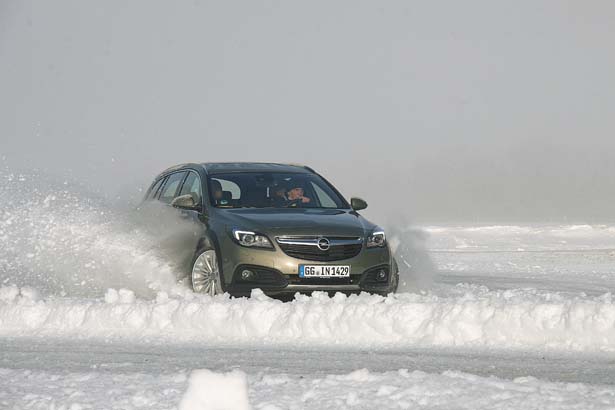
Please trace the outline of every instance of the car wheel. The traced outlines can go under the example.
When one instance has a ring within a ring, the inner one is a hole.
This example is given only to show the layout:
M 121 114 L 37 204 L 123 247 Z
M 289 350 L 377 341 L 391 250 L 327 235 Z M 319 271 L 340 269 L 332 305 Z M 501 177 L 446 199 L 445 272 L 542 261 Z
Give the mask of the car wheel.
M 395 272 L 393 276 L 391 282 L 390 288 L 390 292 L 388 293 L 396 293 L 398 288 L 399 280 L 399 273 Z
M 399 271 L 397 263 L 395 259 L 393 259 L 393 264 L 392 262 L 391 267 L 392 275 L 388 290 L 386 292 L 382 293 L 383 297 L 391 293 L 396 293 L 399 283 Z
M 193 264 L 191 275 L 191 280 L 193 291 L 197 293 L 203 293 L 211 295 L 222 294 L 224 291 L 222 285 L 221 276 L 216 251 L 212 249 L 202 251 L 198 252 Z

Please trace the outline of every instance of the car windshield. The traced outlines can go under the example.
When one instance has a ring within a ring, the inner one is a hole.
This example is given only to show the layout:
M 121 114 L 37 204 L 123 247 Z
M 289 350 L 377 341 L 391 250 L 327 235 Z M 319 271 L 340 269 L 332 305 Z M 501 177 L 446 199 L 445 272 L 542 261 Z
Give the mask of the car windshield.
M 316 174 L 302 173 L 250 172 L 234 172 L 230 173 L 211 175 L 208 180 L 211 205 L 220 208 L 311 208 L 344 209 L 348 208 L 347 202 L 324 180 Z

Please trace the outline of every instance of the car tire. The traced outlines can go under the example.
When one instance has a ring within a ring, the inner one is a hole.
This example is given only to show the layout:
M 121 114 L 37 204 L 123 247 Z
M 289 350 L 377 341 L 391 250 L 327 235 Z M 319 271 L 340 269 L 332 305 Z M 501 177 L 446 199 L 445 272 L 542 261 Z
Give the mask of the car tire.
M 224 287 L 220 268 L 218 255 L 215 249 L 207 248 L 209 249 L 201 249 L 196 252 L 191 265 L 191 271 L 189 275 L 189 281 L 192 288 L 195 293 L 199 293 L 208 294 L 212 296 L 224 293 Z
M 399 283 L 399 268 L 397 262 L 395 258 L 393 258 L 393 267 L 394 277 L 393 275 L 394 280 L 394 284 L 392 284 L 391 289 L 391 293 L 396 293 L 398 289 Z
M 396 293 L 398 288 L 399 282 L 399 273 L 397 272 L 393 275 L 392 279 L 389 293 Z

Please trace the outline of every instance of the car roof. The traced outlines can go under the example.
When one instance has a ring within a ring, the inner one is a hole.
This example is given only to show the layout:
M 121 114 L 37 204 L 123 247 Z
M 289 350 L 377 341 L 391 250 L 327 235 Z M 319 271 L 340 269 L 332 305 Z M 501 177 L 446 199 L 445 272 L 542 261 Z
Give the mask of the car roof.
M 168 168 L 161 172 L 155 179 L 159 179 L 171 173 L 187 169 L 196 169 L 200 168 L 204 169 L 207 174 L 217 174 L 239 172 L 271 172 L 294 173 L 315 173 L 312 169 L 306 166 L 300 165 L 273 163 L 241 162 L 220 162 L 218 163 L 187 163 L 175 165 Z
M 208 174 L 214 174 L 238 172 L 270 172 L 293 173 L 313 173 L 314 171 L 306 166 L 289 164 L 271 163 L 245 162 L 222 162 L 218 163 L 204 163 L 202 164 Z

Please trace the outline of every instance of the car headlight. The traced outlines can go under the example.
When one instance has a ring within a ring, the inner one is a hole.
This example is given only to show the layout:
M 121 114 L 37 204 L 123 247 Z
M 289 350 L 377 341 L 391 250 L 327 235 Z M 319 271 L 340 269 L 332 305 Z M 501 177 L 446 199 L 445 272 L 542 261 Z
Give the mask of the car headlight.
M 236 241 L 242 246 L 249 247 L 262 248 L 273 249 L 272 245 L 268 238 L 264 235 L 259 234 L 251 231 L 246 231 L 237 229 L 233 229 L 233 236 Z
M 367 247 L 369 248 L 380 247 L 384 247 L 386 244 L 386 236 L 384 231 L 374 231 L 367 239 Z

